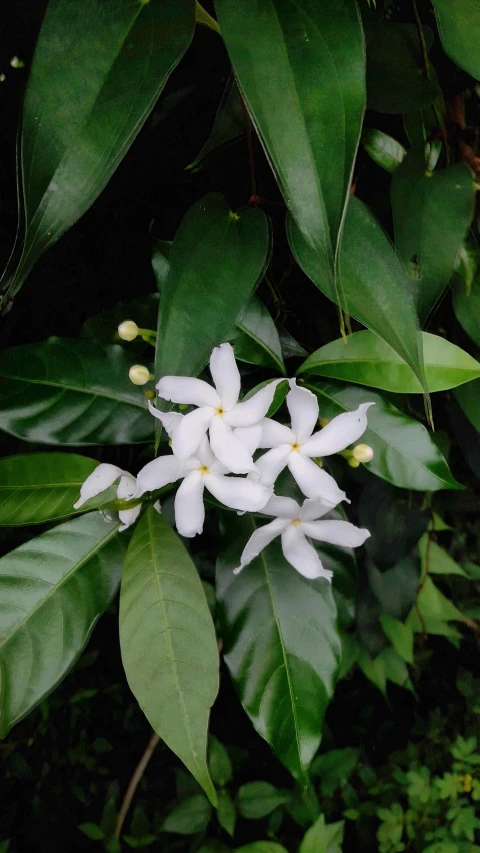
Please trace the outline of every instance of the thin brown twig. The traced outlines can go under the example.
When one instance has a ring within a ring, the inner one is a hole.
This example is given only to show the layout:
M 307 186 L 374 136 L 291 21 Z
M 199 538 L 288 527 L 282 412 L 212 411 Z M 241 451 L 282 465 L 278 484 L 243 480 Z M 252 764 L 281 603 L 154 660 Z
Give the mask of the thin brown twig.
M 137 788 L 141 780 L 147 766 L 160 739 L 158 733 L 153 733 L 143 754 L 131 778 L 125 794 L 123 800 L 117 819 L 114 835 L 115 838 L 120 838 L 123 825 Z

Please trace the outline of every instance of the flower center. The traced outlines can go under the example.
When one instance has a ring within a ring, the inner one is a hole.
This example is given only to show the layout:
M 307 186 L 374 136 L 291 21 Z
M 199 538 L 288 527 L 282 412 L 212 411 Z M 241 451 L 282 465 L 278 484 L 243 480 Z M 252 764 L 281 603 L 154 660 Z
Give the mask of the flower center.
M 215 411 L 215 415 L 222 417 L 225 413 L 225 410 L 221 407 L 218 407 Z
M 201 465 L 199 469 L 200 473 L 203 475 L 205 475 L 209 473 L 209 467 L 205 465 Z
M 301 446 L 298 442 L 295 442 L 291 444 L 291 450 L 295 452 L 296 452 L 300 450 Z
M 296 518 L 291 521 L 291 523 L 293 526 L 297 526 L 301 523 L 301 519 L 300 518 Z

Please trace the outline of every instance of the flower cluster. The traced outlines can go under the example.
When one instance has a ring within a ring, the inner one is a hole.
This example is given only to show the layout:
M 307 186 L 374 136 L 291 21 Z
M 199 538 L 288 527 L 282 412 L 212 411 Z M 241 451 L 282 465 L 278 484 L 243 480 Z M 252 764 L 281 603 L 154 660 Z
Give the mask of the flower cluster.
M 308 578 L 332 577 L 323 567 L 310 539 L 352 547 L 361 545 L 370 534 L 348 522 L 337 520 L 318 520 L 347 498 L 334 479 L 314 459 L 343 451 L 363 434 L 367 426 L 367 408 L 374 403 L 362 403 L 357 410 L 339 415 L 318 431 L 314 431 L 320 416 L 316 396 L 291 379 L 286 401 L 292 425 L 288 427 L 267 417 L 279 380 L 272 381 L 247 399 L 240 402 L 241 381 L 231 345 L 226 343 L 214 348 L 210 360 L 210 369 L 215 388 L 201 379 L 166 375 L 156 385 L 159 398 L 180 406 L 195 406 L 189 413 L 165 412 L 148 403 L 151 414 L 160 420 L 171 441 L 171 453 L 157 458 L 143 467 L 136 478 L 113 465 L 101 464 L 83 484 L 76 508 L 112 485 L 120 478 L 117 493 L 118 498 L 138 498 L 181 479 L 175 498 L 175 521 L 178 532 L 187 538 L 202 532 L 205 516 L 203 497 L 205 488 L 225 506 L 240 512 L 261 512 L 275 519 L 253 533 L 242 554 L 236 573 L 253 560 L 275 537 L 280 536 L 284 555 L 290 564 Z M 273 494 L 275 481 L 286 466 L 306 498 L 301 507 L 295 500 Z M 119 512 L 123 530 L 135 521 L 141 511 L 139 505 Z M 254 461 L 254 454 L 259 448 L 267 451 Z

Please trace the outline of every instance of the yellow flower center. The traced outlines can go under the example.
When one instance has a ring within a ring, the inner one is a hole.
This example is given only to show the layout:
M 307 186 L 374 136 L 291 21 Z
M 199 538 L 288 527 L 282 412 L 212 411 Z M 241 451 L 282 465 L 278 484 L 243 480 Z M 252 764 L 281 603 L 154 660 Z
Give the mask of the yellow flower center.
M 291 450 L 295 452 L 299 451 L 301 447 L 301 445 L 297 442 L 293 442 L 295 443 L 291 444 Z
M 200 473 L 203 475 L 208 474 L 209 472 L 209 467 L 205 465 L 201 465 L 199 469 Z
M 215 411 L 215 415 L 219 416 L 223 416 L 225 414 L 225 410 L 221 407 L 218 407 Z
M 297 519 L 293 519 L 291 523 L 293 526 L 297 526 L 301 523 L 301 519 L 299 518 L 295 518 Z

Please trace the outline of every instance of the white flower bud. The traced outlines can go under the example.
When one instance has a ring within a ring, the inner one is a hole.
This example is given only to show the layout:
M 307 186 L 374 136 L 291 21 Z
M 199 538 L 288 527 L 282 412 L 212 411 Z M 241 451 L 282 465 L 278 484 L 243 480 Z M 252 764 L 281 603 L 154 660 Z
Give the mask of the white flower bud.
M 360 463 L 365 463 L 371 461 L 374 455 L 374 451 L 369 445 L 365 444 L 358 444 L 353 448 L 352 455 L 354 459 Z
M 124 320 L 118 327 L 118 333 L 121 339 L 128 341 L 133 341 L 137 337 L 139 330 L 137 325 L 134 321 L 130 320 Z
M 138 385 L 144 385 L 151 379 L 151 375 L 147 367 L 143 365 L 136 364 L 131 367 L 129 371 L 129 378 L 133 384 Z

